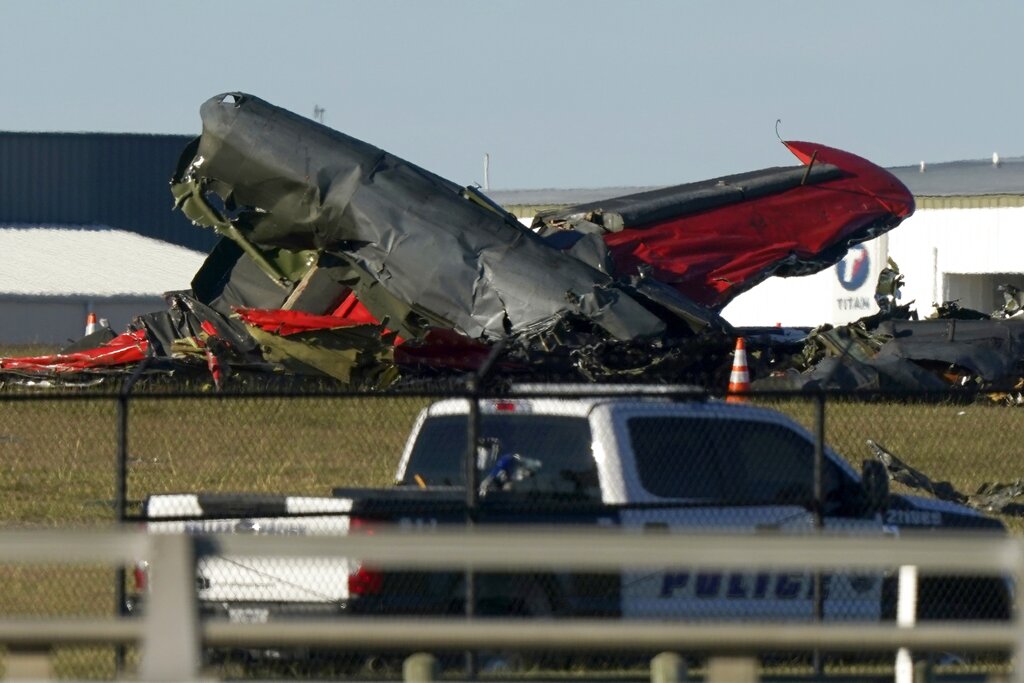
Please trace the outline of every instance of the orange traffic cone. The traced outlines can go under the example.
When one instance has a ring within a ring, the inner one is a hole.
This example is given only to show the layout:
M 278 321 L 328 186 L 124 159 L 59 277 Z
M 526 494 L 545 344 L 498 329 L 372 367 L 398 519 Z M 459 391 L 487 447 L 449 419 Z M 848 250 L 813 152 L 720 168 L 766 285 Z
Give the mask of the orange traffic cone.
M 730 376 L 726 402 L 747 402 L 748 398 L 746 394 L 750 391 L 750 379 L 746 355 L 744 338 L 738 337 L 736 343 L 733 363 Z
M 85 335 L 87 336 L 95 332 L 100 328 L 97 322 L 97 317 L 95 313 L 89 312 L 87 316 L 86 324 L 85 329 Z

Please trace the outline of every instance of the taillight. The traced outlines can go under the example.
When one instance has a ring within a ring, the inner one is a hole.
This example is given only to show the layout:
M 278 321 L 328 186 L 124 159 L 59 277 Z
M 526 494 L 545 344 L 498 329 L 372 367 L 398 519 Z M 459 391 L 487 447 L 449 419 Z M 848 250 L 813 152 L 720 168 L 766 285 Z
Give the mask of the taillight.
M 134 565 L 133 576 L 136 592 L 142 593 L 148 591 L 148 583 L 149 563 L 146 561 L 139 561 Z
M 370 595 L 380 593 L 382 588 L 383 573 L 361 565 L 354 571 L 349 573 L 347 582 L 349 596 Z M 374 526 L 371 521 L 364 518 L 352 516 L 349 520 L 349 534 L 374 534 Z
M 383 572 L 369 569 L 361 565 L 355 572 L 351 572 L 348 577 L 348 591 L 350 596 L 371 595 L 380 593 L 382 588 L 383 578 Z
M 348 529 L 350 534 L 355 533 L 374 534 L 374 525 L 367 519 L 350 515 Z

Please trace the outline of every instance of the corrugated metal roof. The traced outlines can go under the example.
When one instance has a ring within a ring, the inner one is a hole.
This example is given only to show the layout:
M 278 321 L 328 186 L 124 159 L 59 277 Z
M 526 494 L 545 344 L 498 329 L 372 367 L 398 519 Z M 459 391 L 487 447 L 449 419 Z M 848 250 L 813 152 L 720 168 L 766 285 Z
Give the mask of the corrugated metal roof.
M 895 167 L 887 169 L 901 180 L 915 196 L 970 196 L 993 195 L 1024 195 L 1024 157 L 999 158 L 998 166 L 990 159 L 945 162 L 932 164 L 925 161 L 923 172 L 920 165 Z
M 173 203 L 169 183 L 181 152 L 192 138 L 188 136 L 97 133 L 28 133 L 0 132 L 0 224 L 70 225 L 97 224 L 130 231 L 190 248 L 208 251 L 217 239 L 211 231 L 194 227 L 180 212 L 172 210 Z
M 0 226 L 0 249 L 5 265 L 0 271 L 0 294 L 33 295 L 69 295 L 74 294 L 104 297 L 123 295 L 159 295 L 166 291 L 189 288 L 191 279 L 207 256 L 203 253 L 126 231 L 94 226 L 66 227 L 18 227 Z

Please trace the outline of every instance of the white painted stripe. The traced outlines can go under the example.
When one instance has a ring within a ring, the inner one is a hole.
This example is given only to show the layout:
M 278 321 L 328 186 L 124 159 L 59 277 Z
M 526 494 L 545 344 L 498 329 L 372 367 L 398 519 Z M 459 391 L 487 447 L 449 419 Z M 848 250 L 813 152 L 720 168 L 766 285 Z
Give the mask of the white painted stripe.
M 351 510 L 353 499 L 343 498 L 301 497 L 286 497 L 285 502 L 286 511 L 289 513 L 316 513 L 347 512 Z
M 161 494 L 147 499 L 146 515 L 151 518 L 167 517 L 202 516 L 203 510 L 199 503 L 198 496 L 194 494 Z

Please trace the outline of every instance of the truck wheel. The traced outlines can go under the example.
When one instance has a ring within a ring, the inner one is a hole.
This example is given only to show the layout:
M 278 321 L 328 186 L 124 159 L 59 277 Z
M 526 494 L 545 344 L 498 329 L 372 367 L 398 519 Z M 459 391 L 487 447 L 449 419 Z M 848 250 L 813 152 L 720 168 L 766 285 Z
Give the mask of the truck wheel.
M 542 670 L 562 670 L 568 665 L 568 656 L 561 653 L 550 653 L 512 649 L 511 650 L 483 651 L 479 656 L 481 672 L 498 673 L 526 672 Z M 544 586 L 534 580 L 524 585 L 515 587 L 508 598 L 491 603 L 488 610 L 484 613 L 490 616 L 500 616 L 529 619 L 552 619 L 555 615 L 555 609 L 551 598 Z M 502 602 L 503 609 L 497 609 Z
M 557 607 L 542 581 L 513 575 L 481 575 L 478 580 L 477 618 L 504 618 L 549 619 L 556 615 Z M 524 652 L 516 649 L 479 651 L 477 661 L 481 672 L 520 672 L 541 669 L 559 669 L 569 658 L 559 653 Z M 465 584 L 460 580 L 453 584 L 448 614 L 463 614 L 465 609 Z

